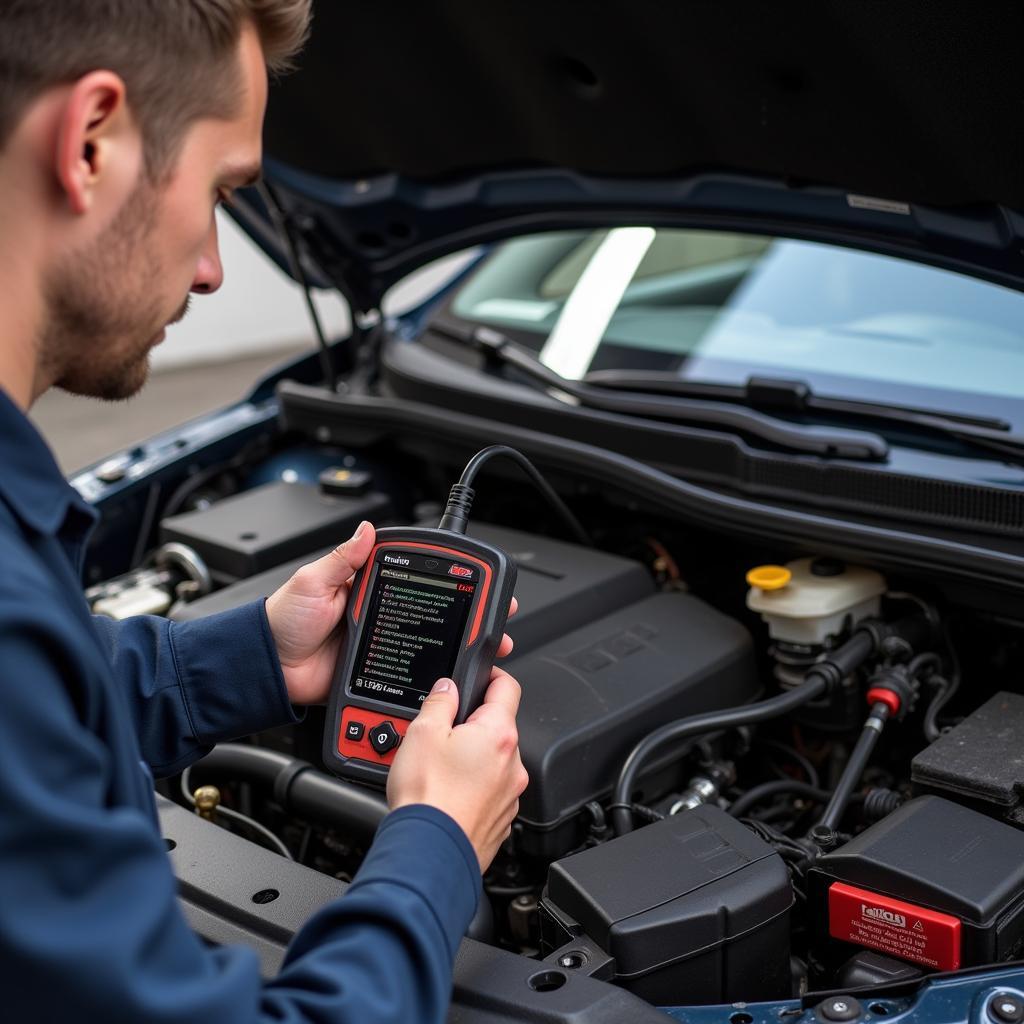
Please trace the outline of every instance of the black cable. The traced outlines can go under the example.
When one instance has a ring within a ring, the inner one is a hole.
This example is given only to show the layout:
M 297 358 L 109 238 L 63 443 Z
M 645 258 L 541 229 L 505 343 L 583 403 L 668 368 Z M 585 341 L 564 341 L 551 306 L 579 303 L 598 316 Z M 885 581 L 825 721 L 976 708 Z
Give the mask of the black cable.
M 828 791 L 794 779 L 768 781 L 753 788 L 740 797 L 729 806 L 728 813 L 734 817 L 742 817 L 757 804 L 771 797 L 786 793 L 790 793 L 818 803 L 826 803 L 831 795 Z
M 755 745 L 762 745 L 778 751 L 791 759 L 799 766 L 806 776 L 806 782 L 812 787 L 820 787 L 820 781 L 819 774 L 816 768 L 808 758 L 786 743 L 767 737 L 758 737 Z
M 474 497 L 473 482 L 483 465 L 492 458 L 502 456 L 515 461 L 523 470 L 563 520 L 572 533 L 576 541 L 586 546 L 592 546 L 592 540 L 580 522 L 547 481 L 527 458 L 514 448 L 502 445 L 493 445 L 478 452 L 467 463 L 458 483 L 452 487 L 445 512 L 439 524 L 439 528 L 465 534 Z
M 815 827 L 835 830 L 847 808 L 850 798 L 862 775 L 890 714 L 890 707 L 882 701 L 877 701 L 872 706 L 861 733 L 821 819 Z
M 613 793 L 613 825 L 618 836 L 632 830 L 632 816 L 628 808 L 639 772 L 655 751 L 665 745 L 712 731 L 759 723 L 784 715 L 813 700 L 840 683 L 874 653 L 888 637 L 899 636 L 916 646 L 913 641 L 929 632 L 927 623 L 915 616 L 890 625 L 871 620 L 863 622 L 846 642 L 824 659 L 810 666 L 798 687 L 769 699 L 735 708 L 711 712 L 670 722 L 650 734 L 633 748 L 622 767 Z
M 929 679 L 929 684 L 937 687 L 936 693 L 926 711 L 922 725 L 922 730 L 926 740 L 930 743 L 941 737 L 942 731 L 938 725 L 937 719 L 938 715 L 948 703 L 957 689 L 950 680 L 936 674 Z
M 257 187 L 271 218 L 275 228 L 285 243 L 289 266 L 293 277 L 300 285 L 318 344 L 320 361 L 325 383 L 333 395 L 337 390 L 338 375 L 319 315 L 312 297 L 312 291 L 299 254 L 297 242 L 293 234 L 289 221 L 270 186 L 265 182 L 261 182 Z
M 162 485 L 155 483 L 149 489 L 141 526 L 138 532 L 136 542 L 129 565 L 133 570 L 140 564 L 145 554 L 149 539 L 154 523 Z
M 248 816 L 231 808 L 219 805 L 214 813 L 215 818 L 218 815 L 241 824 L 263 837 L 266 842 L 279 854 L 289 860 L 295 859 L 291 852 L 281 839 L 263 824 Z M 190 780 L 191 766 L 184 769 L 180 779 L 180 787 L 183 798 L 195 807 L 196 800 L 192 790 Z

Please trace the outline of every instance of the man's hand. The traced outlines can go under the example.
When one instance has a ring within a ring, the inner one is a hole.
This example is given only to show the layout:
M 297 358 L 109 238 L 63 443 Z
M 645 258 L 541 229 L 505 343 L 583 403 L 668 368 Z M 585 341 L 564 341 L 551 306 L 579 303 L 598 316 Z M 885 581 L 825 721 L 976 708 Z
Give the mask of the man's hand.
M 266 611 L 282 668 L 290 702 L 299 705 L 326 702 L 344 630 L 343 616 L 350 592 L 352 575 L 366 563 L 374 546 L 375 532 L 371 523 L 362 522 L 352 538 L 323 557 L 302 567 L 277 591 L 266 600 Z M 512 651 L 512 641 L 506 634 L 499 647 L 498 656 L 505 657 Z M 514 614 L 517 606 L 514 598 L 510 614 Z
M 393 810 L 408 804 L 426 803 L 448 814 L 466 832 L 484 872 L 510 831 L 512 822 L 518 812 L 519 799 L 529 780 L 520 757 L 515 719 L 521 695 L 519 684 L 508 674 L 495 667 L 483 704 L 462 725 L 452 726 L 458 707 L 458 691 L 450 679 L 439 680 L 411 723 L 390 770 L 387 786 L 388 801 Z

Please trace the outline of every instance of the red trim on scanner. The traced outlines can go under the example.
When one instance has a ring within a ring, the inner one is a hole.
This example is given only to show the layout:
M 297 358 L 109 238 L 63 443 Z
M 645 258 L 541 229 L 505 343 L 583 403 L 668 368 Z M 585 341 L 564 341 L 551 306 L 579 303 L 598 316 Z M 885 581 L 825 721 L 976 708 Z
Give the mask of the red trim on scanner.
M 374 545 L 366 565 L 372 565 L 379 550 L 387 548 L 416 548 L 436 552 L 442 552 L 459 560 L 473 562 L 481 568 L 484 578 L 473 623 L 466 646 L 467 649 L 472 646 L 478 635 L 484 609 L 491 584 L 492 574 L 490 566 L 479 558 L 456 550 L 419 542 L 389 541 Z M 365 571 L 353 612 L 353 618 L 358 623 L 371 572 Z

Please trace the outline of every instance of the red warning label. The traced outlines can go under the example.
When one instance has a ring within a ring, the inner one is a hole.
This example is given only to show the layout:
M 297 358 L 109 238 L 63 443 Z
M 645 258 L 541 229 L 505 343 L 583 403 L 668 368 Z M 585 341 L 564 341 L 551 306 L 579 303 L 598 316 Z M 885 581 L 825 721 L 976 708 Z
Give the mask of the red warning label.
M 961 923 L 959 918 L 837 882 L 829 887 L 829 933 L 834 938 L 882 951 L 894 956 L 941 970 L 954 970 L 960 968 Z

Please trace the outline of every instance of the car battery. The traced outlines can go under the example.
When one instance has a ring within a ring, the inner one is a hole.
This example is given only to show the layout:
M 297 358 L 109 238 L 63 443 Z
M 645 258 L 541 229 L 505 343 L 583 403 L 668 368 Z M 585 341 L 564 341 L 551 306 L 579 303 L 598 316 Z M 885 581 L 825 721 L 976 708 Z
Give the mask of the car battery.
M 204 561 L 217 582 L 223 584 L 246 578 L 329 545 L 336 545 L 347 539 L 363 519 L 377 522 L 391 513 L 391 503 L 385 494 L 374 492 L 353 496 L 328 495 L 313 485 L 277 481 L 228 497 L 206 508 L 165 518 L 160 525 L 160 543 L 178 542 L 195 550 Z
M 807 890 L 813 928 L 816 932 L 814 966 L 822 981 L 858 948 L 873 949 L 932 970 L 945 971 L 1002 961 L 1018 956 L 1024 943 L 1024 833 L 980 813 L 939 797 L 922 796 L 907 803 L 836 850 L 821 857 L 807 875 Z

